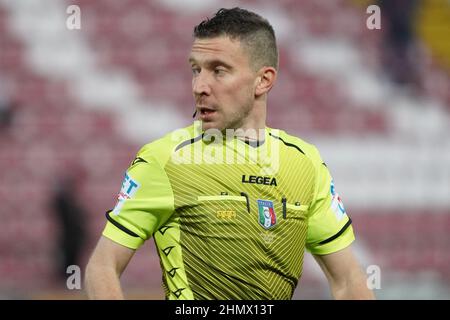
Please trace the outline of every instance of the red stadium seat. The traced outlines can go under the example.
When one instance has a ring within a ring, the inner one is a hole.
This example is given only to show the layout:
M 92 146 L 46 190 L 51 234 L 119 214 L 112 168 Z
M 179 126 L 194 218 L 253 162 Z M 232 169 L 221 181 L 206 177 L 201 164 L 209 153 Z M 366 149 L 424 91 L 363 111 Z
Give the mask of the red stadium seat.
M 26 60 L 28 54 L 26 45 L 11 31 L 8 12 L 0 8 L 0 85 L 4 80 L 10 91 L 11 99 L 16 105 L 13 128 L 0 134 L 0 166 L 7 169 L 0 171 L 0 194 L 3 229 L 0 235 L 0 272 L 1 286 L 36 289 L 51 288 L 54 284 L 53 258 L 57 228 L 49 207 L 54 182 L 65 172 L 76 172 L 81 186 L 79 197 L 87 213 L 90 236 L 85 251 L 87 256 L 105 222 L 103 213 L 113 206 L 125 170 L 139 146 L 126 140 L 111 113 L 90 110 L 73 95 L 70 83 L 39 75 Z M 190 73 L 187 57 L 190 49 L 192 26 L 206 15 L 202 13 L 177 13 L 164 7 L 159 1 L 135 0 L 118 1 L 100 0 L 77 0 L 83 11 L 83 33 L 100 69 L 118 69 L 129 75 L 134 81 L 141 96 L 147 101 L 166 101 L 176 106 L 177 112 L 190 118 L 194 103 L 191 92 Z M 290 43 L 280 42 L 280 77 L 269 98 L 268 124 L 272 127 L 282 127 L 287 131 L 305 134 L 346 135 L 354 136 L 387 134 L 389 129 L 384 105 L 368 108 L 353 99 L 343 88 L 339 78 L 310 72 L 293 67 L 298 58 Z M 353 217 L 355 231 L 375 260 L 380 261 L 389 269 L 410 271 L 433 270 L 450 281 L 450 212 L 445 210 L 439 213 L 402 211 L 361 211 Z M 369 33 L 362 27 L 364 15 L 346 1 L 283 0 L 277 2 L 298 31 L 312 37 L 342 37 L 355 44 L 369 67 L 377 67 L 380 33 Z M 126 274 L 126 282 L 132 286 L 142 286 L 143 281 L 160 282 L 160 272 L 157 254 L 139 256 Z M 450 80 L 446 74 L 436 74 L 433 66 L 425 66 L 425 91 L 434 97 L 442 99 L 450 106 Z M 315 285 L 318 280 L 307 274 L 302 283 Z M 148 273 L 159 275 L 149 280 Z

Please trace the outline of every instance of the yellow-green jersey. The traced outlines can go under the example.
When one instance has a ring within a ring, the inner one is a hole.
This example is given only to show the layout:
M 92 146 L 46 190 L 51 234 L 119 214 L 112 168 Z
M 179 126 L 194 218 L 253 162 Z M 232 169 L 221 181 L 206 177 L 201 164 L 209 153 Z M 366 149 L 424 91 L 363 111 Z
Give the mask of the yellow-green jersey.
M 263 141 L 249 142 L 232 136 L 219 138 L 200 131 L 194 125 L 173 132 L 160 139 L 146 145 L 141 149 L 127 171 L 114 209 L 107 213 L 108 221 L 102 235 L 128 248 L 136 249 L 153 236 L 160 259 L 163 275 L 163 286 L 168 299 L 291 299 L 301 275 L 305 248 L 314 254 L 320 255 L 335 252 L 348 246 L 354 239 L 351 222 L 335 189 L 330 173 L 315 147 L 283 131 L 266 127 Z

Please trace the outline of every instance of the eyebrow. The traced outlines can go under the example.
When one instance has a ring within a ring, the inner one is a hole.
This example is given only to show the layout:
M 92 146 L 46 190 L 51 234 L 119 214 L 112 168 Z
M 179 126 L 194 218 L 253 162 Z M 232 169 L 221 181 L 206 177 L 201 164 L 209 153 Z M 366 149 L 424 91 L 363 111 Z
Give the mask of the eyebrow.
M 213 59 L 209 60 L 205 60 L 204 62 L 207 66 L 211 67 L 219 65 L 221 65 L 229 69 L 230 69 L 234 68 L 229 64 L 219 59 Z M 192 57 L 190 57 L 188 61 L 189 61 L 190 64 L 197 63 L 197 60 Z

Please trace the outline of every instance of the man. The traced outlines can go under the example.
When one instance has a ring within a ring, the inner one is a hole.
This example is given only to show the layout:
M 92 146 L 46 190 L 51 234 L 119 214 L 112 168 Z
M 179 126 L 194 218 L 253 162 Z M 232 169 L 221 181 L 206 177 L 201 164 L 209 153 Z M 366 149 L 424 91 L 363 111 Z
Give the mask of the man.
M 367 288 L 365 278 L 349 246 L 354 238 L 350 220 L 342 206 L 327 168 L 315 147 L 282 131 L 265 127 L 267 95 L 276 80 L 278 65 L 278 55 L 274 32 L 268 21 L 249 11 L 236 8 L 219 10 L 213 18 L 204 21 L 194 28 L 194 40 L 189 60 L 193 73 L 192 88 L 201 125 L 179 130 L 143 147 L 127 171 L 115 209 L 107 213 L 108 222 L 87 267 L 86 284 L 89 297 L 96 299 L 123 299 L 119 278 L 135 252 L 145 240 L 153 237 L 159 254 L 163 271 L 163 284 L 167 299 L 291 299 L 301 274 L 304 250 L 308 249 L 319 263 L 329 281 L 333 297 L 342 299 L 373 298 L 372 292 Z

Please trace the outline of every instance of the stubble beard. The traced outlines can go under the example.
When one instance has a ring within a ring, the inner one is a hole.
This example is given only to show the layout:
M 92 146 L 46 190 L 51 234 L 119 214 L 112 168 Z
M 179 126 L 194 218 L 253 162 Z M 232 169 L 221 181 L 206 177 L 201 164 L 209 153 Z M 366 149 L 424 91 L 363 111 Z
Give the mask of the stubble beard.
M 218 129 L 224 133 L 227 129 L 236 130 L 242 128 L 245 124 L 245 122 L 249 115 L 252 109 L 250 103 L 247 103 L 234 112 L 228 115 L 227 116 L 224 122 Z

